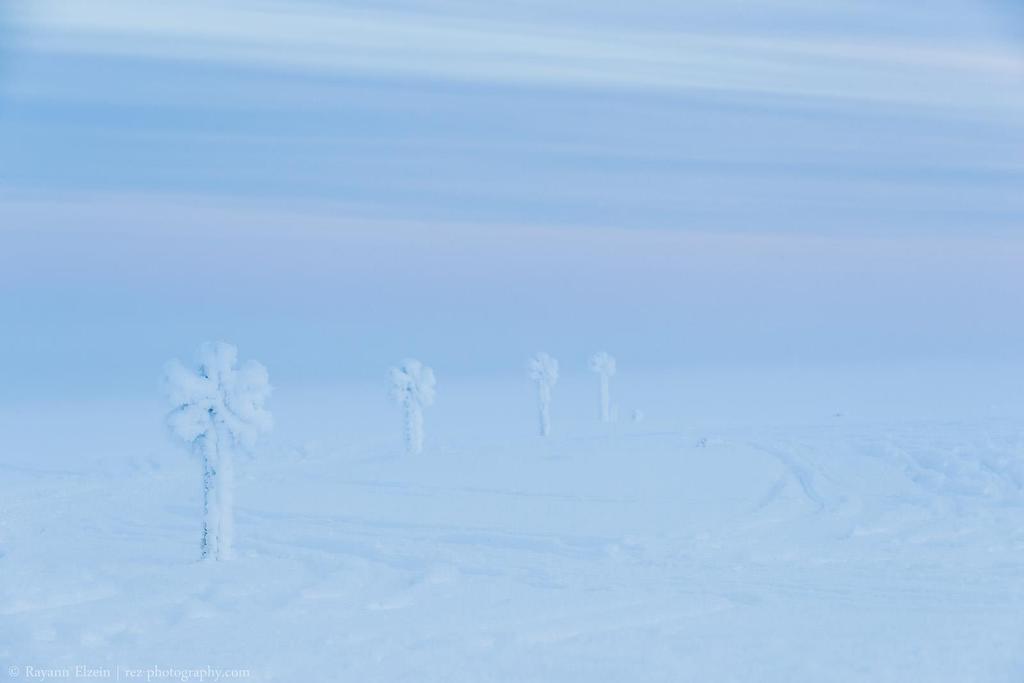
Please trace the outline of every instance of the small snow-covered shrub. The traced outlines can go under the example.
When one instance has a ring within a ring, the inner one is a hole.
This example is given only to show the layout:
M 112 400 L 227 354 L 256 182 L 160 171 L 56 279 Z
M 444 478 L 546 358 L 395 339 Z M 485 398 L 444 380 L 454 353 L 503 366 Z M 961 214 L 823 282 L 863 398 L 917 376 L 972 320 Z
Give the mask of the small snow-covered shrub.
M 546 353 L 540 352 L 529 359 L 527 366 L 529 377 L 536 382 L 538 389 L 539 427 L 541 436 L 547 436 L 550 432 L 550 406 L 552 389 L 558 379 L 558 361 Z
M 610 422 L 612 419 L 609 382 L 610 377 L 614 375 L 616 371 L 616 362 L 614 358 L 606 352 L 602 351 L 592 355 L 589 361 L 589 366 L 591 370 L 599 375 L 600 381 L 601 411 L 600 413 L 602 422 Z
M 237 450 L 252 448 L 260 435 L 272 429 L 272 417 L 264 406 L 271 392 L 267 370 L 260 364 L 251 360 L 237 367 L 237 349 L 228 343 L 204 343 L 199 350 L 197 367 L 188 367 L 176 359 L 168 363 L 163 376 L 163 389 L 173 408 L 167 416 L 167 423 L 173 435 L 184 442 L 201 457 L 203 465 L 203 496 L 204 514 L 200 556 L 218 560 L 229 559 L 232 551 L 233 535 L 233 455 Z
M 392 386 L 392 397 L 404 410 L 404 436 L 407 452 L 414 454 L 421 453 L 423 448 L 423 409 L 434 403 L 436 381 L 432 369 L 423 365 L 420 361 L 413 359 L 405 359 L 400 366 L 391 368 L 390 375 Z

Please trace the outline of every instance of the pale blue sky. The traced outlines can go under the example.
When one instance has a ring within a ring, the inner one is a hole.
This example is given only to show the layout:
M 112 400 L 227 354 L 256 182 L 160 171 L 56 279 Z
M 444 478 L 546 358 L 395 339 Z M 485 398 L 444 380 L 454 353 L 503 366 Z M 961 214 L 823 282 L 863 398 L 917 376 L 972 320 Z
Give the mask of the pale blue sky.
M 599 345 L 618 351 L 624 367 L 750 362 L 843 362 L 944 357 L 983 360 L 1020 355 L 1024 340 L 1018 305 L 1024 276 L 1024 11 L 1012 2 L 723 2 L 298 2 L 17 0 L 5 4 L 0 74 L 0 313 L 6 324 L 0 355 L 9 386 L 79 391 L 101 374 L 112 387 L 148 387 L 165 355 L 184 355 L 205 338 L 227 338 L 289 378 L 373 376 L 397 356 L 417 354 L 449 373 L 514 369 L 537 347 L 580 358 Z

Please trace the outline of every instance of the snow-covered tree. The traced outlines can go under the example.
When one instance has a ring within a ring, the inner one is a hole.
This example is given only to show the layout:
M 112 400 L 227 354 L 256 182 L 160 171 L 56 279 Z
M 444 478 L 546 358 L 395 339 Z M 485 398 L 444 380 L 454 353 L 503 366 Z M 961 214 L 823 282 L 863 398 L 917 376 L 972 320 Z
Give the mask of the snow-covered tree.
M 540 432 L 541 436 L 547 436 L 550 431 L 550 412 L 551 392 L 558 379 L 558 361 L 546 353 L 540 352 L 529 359 L 527 366 L 529 377 L 536 382 L 538 389 L 538 400 Z
M 420 361 L 413 359 L 406 359 L 397 367 L 391 368 L 392 396 L 404 411 L 404 435 L 407 451 L 413 454 L 421 453 L 423 446 L 423 408 L 432 405 L 434 400 L 436 382 L 432 369 L 423 365 Z
M 205 559 L 223 560 L 231 558 L 233 538 L 233 456 L 236 451 L 252 448 L 259 436 L 272 428 L 272 417 L 264 406 L 271 392 L 267 370 L 254 360 L 237 367 L 237 349 L 228 343 L 204 343 L 199 350 L 197 367 L 191 369 L 176 359 L 166 365 L 163 381 L 164 390 L 173 407 L 167 418 L 167 423 L 173 435 L 182 440 L 201 457 L 203 466 L 203 526 L 200 555 Z
M 614 375 L 616 371 L 616 362 L 614 358 L 606 352 L 602 351 L 592 355 L 589 361 L 589 366 L 591 370 L 599 375 L 600 379 L 601 405 L 601 422 L 611 422 L 611 412 L 609 381 L 610 377 Z

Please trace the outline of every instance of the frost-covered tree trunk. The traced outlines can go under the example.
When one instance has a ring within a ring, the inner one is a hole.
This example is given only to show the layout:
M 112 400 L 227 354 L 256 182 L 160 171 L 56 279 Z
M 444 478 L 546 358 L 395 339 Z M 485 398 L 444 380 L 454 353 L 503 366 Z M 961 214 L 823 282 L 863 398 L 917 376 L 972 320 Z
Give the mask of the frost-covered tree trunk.
M 541 436 L 549 436 L 551 427 L 550 408 L 552 389 L 558 378 L 558 362 L 545 352 L 538 352 L 527 362 L 528 375 L 537 383 L 538 395 L 539 428 Z
M 230 344 L 204 344 L 200 351 L 200 364 L 194 372 L 176 360 L 167 365 L 164 380 L 165 389 L 174 407 L 166 420 L 173 434 L 192 446 L 202 460 L 203 520 L 201 542 L 201 556 L 205 559 L 222 560 L 231 559 L 233 547 L 233 513 L 234 455 L 236 448 L 251 448 L 260 434 L 270 430 L 272 421 L 270 414 L 263 406 L 271 391 L 266 371 L 261 364 L 249 362 L 236 369 L 237 352 Z
M 233 516 L 234 460 L 230 433 L 222 426 L 215 429 L 212 439 L 204 440 L 203 455 L 203 485 L 204 507 L 202 557 L 227 560 L 231 558 L 233 552 L 234 520 Z
M 217 556 L 219 548 L 218 535 L 219 502 L 216 490 L 217 483 L 216 458 L 216 449 L 214 444 L 205 439 L 201 447 L 203 474 L 203 524 L 201 542 L 201 558 L 205 559 Z
M 402 407 L 404 414 L 404 438 L 407 451 L 412 454 L 422 453 L 424 436 L 423 419 L 423 409 L 434 402 L 436 381 L 432 369 L 423 365 L 420 361 L 413 359 L 406 359 L 401 365 L 390 370 L 393 397 Z
M 541 383 L 538 386 L 538 396 L 539 426 L 541 436 L 549 436 L 551 427 L 550 416 L 551 386 Z
M 407 398 L 404 402 L 404 416 L 405 420 L 404 439 L 408 451 L 412 453 L 421 453 L 423 448 L 423 440 L 424 436 L 423 427 L 423 410 L 421 405 L 417 401 Z
M 223 491 L 224 487 L 221 462 L 221 439 L 215 430 L 202 439 L 201 449 L 203 472 L 203 524 L 201 548 L 201 558 L 206 559 L 222 559 L 226 549 L 221 532 L 221 525 L 224 509 Z
M 609 376 L 605 374 L 600 374 L 600 381 L 601 413 L 601 422 L 611 422 L 610 399 L 610 387 Z
M 606 352 L 597 352 L 590 359 L 589 365 L 591 370 L 599 375 L 600 380 L 601 416 L 601 421 L 606 423 L 611 422 L 612 418 L 610 391 L 610 377 L 614 375 L 616 371 L 616 360 Z

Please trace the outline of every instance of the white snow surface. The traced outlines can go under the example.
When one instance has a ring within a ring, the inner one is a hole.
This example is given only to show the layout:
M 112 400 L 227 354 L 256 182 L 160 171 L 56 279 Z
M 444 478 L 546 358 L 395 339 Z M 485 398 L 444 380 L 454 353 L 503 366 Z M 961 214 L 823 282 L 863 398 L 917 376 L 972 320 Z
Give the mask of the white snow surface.
M 6 445 L 0 452 L 0 665 L 23 681 L 27 671 L 76 667 L 160 669 L 154 680 L 179 680 L 187 670 L 243 670 L 254 681 L 837 681 L 1020 682 L 1024 677 L 1024 411 L 1019 370 L 964 368 L 953 370 L 712 371 L 617 378 L 622 405 L 643 407 L 644 422 L 600 424 L 593 413 L 593 377 L 565 375 L 559 387 L 559 429 L 546 440 L 535 435 L 535 389 L 527 377 L 450 379 L 436 405 L 422 455 L 405 456 L 393 411 L 377 382 L 325 387 L 278 385 L 272 402 L 277 432 L 236 466 L 236 558 L 228 563 L 199 562 L 201 469 L 165 437 L 160 396 L 115 399 L 81 398 L 3 405 L 0 418 Z

